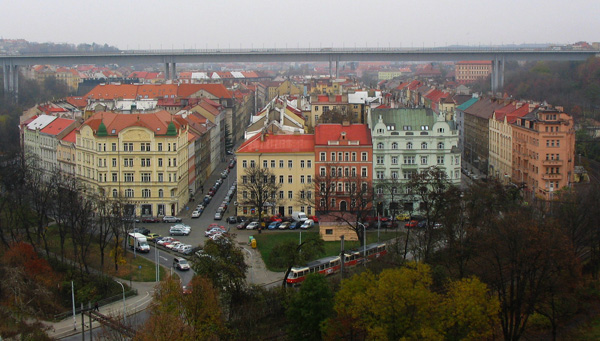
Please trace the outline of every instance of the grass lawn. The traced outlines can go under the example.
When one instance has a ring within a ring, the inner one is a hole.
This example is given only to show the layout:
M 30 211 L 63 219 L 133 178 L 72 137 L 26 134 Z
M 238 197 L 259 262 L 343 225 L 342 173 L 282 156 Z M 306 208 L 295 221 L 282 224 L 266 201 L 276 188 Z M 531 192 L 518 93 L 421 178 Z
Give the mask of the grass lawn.
M 285 269 L 276 268 L 272 263 L 270 256 L 273 248 L 277 245 L 289 240 L 300 242 L 300 234 L 299 230 L 293 232 L 283 231 L 267 231 L 254 235 L 257 241 L 257 248 L 261 254 L 263 260 L 270 271 L 284 271 Z M 333 242 L 325 242 L 325 252 L 316 259 L 328 256 L 339 255 L 341 246 L 339 241 Z M 386 241 L 403 235 L 403 232 L 392 230 L 386 231 L 381 229 L 380 234 L 380 241 Z M 303 241 L 306 238 L 316 238 L 320 235 L 318 227 L 307 231 L 302 229 L 301 235 Z M 377 230 L 367 232 L 367 244 L 377 242 Z M 345 241 L 344 249 L 348 250 L 356 248 L 360 246 L 358 241 Z
M 110 253 L 113 248 L 113 243 L 105 249 L 104 267 L 103 271 L 106 275 L 117 277 L 128 281 L 151 282 L 155 281 L 155 264 L 142 256 L 138 256 L 134 258 L 132 253 L 128 249 L 120 263 L 116 271 L 113 260 Z M 98 244 L 93 241 L 88 254 L 88 267 L 101 271 L 101 261 L 100 252 Z M 48 242 L 50 250 L 59 257 L 60 255 L 60 245 L 58 233 L 55 226 L 51 226 L 48 235 Z M 65 243 L 65 257 L 69 259 L 73 259 L 73 245 L 68 237 Z M 166 271 L 161 266 L 160 271 L 160 278 L 166 278 Z

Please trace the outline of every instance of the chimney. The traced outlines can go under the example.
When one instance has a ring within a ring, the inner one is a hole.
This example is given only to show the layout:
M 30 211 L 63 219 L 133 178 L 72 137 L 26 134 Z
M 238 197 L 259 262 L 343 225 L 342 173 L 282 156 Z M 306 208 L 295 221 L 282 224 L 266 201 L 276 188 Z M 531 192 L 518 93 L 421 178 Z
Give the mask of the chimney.
M 260 138 L 261 142 L 264 142 L 265 140 L 265 136 L 266 134 L 262 132 L 261 133 Z

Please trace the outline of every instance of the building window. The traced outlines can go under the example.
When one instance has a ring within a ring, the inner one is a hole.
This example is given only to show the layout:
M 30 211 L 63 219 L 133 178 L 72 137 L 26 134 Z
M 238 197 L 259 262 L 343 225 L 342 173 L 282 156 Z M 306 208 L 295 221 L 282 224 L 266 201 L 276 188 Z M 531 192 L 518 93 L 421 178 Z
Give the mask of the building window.
M 444 149 L 444 144 L 443 142 L 439 142 L 437 145 L 437 148 L 440 149 Z
M 124 173 L 124 181 L 127 182 L 133 182 L 134 180 L 134 173 Z
M 288 175 L 288 184 L 292 184 L 293 182 L 293 177 L 292 175 Z
M 123 146 L 123 150 L 126 151 L 133 151 L 133 143 L 124 143 Z
M 144 151 L 150 151 L 150 143 L 141 143 L 140 145 L 141 149 L 139 150 Z
M 284 183 L 284 177 L 283 175 L 279 175 L 279 183 L 282 184 Z
M 256 167 L 256 163 L 255 160 L 250 160 L 250 168 L 254 168 Z
M 112 192 L 112 194 L 113 198 L 117 198 L 118 197 L 118 193 L 117 189 L 113 189 Z
M 112 143 L 111 146 L 111 150 L 113 151 L 117 151 L 117 145 L 116 143 Z
M 293 192 L 292 191 L 288 191 L 288 199 L 293 199 Z
M 117 160 L 116 158 L 112 158 L 112 167 L 117 167 Z
M 292 160 L 288 160 L 288 168 L 293 168 L 293 161 Z
M 158 167 L 162 167 L 163 165 L 163 160 L 162 158 L 158 158 Z
M 307 168 L 312 168 L 312 160 L 307 160 Z
M 423 165 L 427 165 L 428 163 L 428 157 L 426 156 L 421 156 L 421 164 Z
M 437 164 L 443 164 L 444 162 L 444 156 L 437 156 Z
M 334 152 L 331 153 L 331 157 L 330 161 L 336 161 L 336 153 Z
M 391 162 L 393 165 L 397 165 L 398 163 L 398 156 L 392 156 L 391 158 Z
M 142 158 L 141 161 L 141 166 L 144 167 L 149 167 L 151 166 L 150 162 L 150 158 Z
M 415 164 L 415 156 L 404 156 L 404 164 Z
M 284 197 L 284 192 L 283 191 L 279 191 L 279 199 L 283 199 Z
M 124 167 L 133 167 L 133 158 L 125 158 L 124 161 Z
M 377 156 L 376 161 L 377 164 L 380 165 L 384 164 L 384 156 Z
M 413 149 L 413 143 L 411 142 L 407 142 L 406 147 L 408 149 Z
M 142 197 L 145 198 L 149 198 L 151 197 L 151 193 L 150 189 L 143 189 L 142 192 Z
M 367 167 L 362 167 L 361 170 L 361 176 L 363 177 L 367 177 Z
M 368 153 L 364 152 L 362 152 L 361 155 L 361 161 L 368 161 Z
M 157 146 L 158 151 L 163 151 L 163 145 L 162 143 L 158 143 Z
M 324 167 L 320 167 L 320 176 L 324 177 L 325 175 L 326 177 L 326 168 Z
M 302 175 L 300 177 L 300 183 L 303 184 L 305 183 L 305 177 L 306 176 Z
M 275 160 L 271 160 L 271 168 L 275 168 L 276 167 L 276 163 Z
M 112 173 L 112 182 L 118 182 L 118 177 L 117 173 Z
M 268 160 L 263 160 L 263 168 L 268 168 Z
M 125 197 L 132 198 L 130 197 L 134 197 L 134 190 L 132 189 L 126 189 L 125 192 Z
M 344 154 L 344 161 L 349 161 L 349 154 L 350 153 L 346 152 Z
M 247 168 L 247 160 L 243 160 L 242 162 L 242 166 L 243 168 Z
M 159 189 L 158 192 L 158 196 L 159 198 L 163 198 L 164 197 L 164 193 L 163 189 Z
M 142 182 L 150 182 L 151 180 L 151 173 L 141 173 L 141 178 Z
M 379 179 L 384 179 L 384 171 L 377 171 L 376 174 L 376 178 Z
M 356 171 L 356 167 L 352 167 L 351 170 L 351 175 L 352 177 L 356 177 L 357 173 Z
M 284 161 L 283 160 L 279 160 L 279 168 L 284 168 Z
M 158 182 L 162 182 L 164 181 L 164 177 L 163 173 L 158 173 Z

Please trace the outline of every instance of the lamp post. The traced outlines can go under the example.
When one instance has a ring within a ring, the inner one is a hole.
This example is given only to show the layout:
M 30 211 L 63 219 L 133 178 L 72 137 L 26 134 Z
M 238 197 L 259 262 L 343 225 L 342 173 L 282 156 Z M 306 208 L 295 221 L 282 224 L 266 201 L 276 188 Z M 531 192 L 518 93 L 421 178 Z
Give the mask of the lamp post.
M 364 263 L 365 265 L 367 260 L 366 257 L 367 257 L 366 252 L 366 225 L 363 224 L 359 222 L 357 222 L 357 224 L 363 227 L 363 232 L 364 230 L 363 237 L 363 251 Z
M 124 285 L 119 281 L 115 281 L 121 285 L 123 292 L 123 315 L 124 323 L 126 323 L 126 309 L 125 298 L 125 294 Z

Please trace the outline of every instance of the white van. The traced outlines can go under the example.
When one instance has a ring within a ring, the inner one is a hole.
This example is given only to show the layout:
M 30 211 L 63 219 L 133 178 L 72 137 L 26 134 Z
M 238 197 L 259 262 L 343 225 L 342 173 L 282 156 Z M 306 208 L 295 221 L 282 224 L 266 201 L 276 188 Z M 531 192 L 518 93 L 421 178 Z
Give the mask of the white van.
M 308 218 L 304 212 L 292 212 L 292 219 L 295 221 L 304 221 L 308 219 Z

